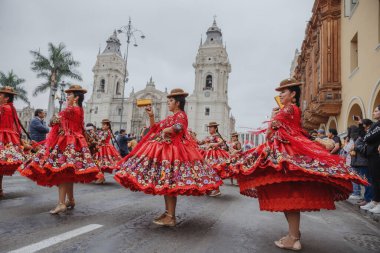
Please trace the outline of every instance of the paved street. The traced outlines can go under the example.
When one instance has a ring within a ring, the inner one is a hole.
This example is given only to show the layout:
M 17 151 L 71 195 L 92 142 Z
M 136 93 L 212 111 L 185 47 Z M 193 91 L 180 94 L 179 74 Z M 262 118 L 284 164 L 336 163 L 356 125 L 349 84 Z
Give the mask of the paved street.
M 131 192 L 121 187 L 108 176 L 106 185 L 76 185 L 76 208 L 62 215 L 52 216 L 47 212 L 56 204 L 57 192 L 55 188 L 39 187 L 29 180 L 17 175 L 12 177 L 5 177 L 4 186 L 6 197 L 0 201 L 0 253 L 20 249 L 15 252 L 32 252 L 30 245 L 42 249 L 38 252 L 131 252 L 144 253 L 151 252 L 164 253 L 184 252 L 188 253 L 197 252 L 286 252 L 276 248 L 273 244 L 273 240 L 280 238 L 287 230 L 283 215 L 279 213 L 260 212 L 256 200 L 239 195 L 237 186 L 229 186 L 229 181 L 221 188 L 223 195 L 217 198 L 203 197 L 180 197 L 178 204 L 178 225 L 174 228 L 162 228 L 151 223 L 152 219 L 163 211 L 163 197 Z M 338 204 L 336 211 L 326 211 L 302 214 L 302 234 L 303 252 L 380 252 L 380 224 L 362 215 L 350 204 L 344 202 Z

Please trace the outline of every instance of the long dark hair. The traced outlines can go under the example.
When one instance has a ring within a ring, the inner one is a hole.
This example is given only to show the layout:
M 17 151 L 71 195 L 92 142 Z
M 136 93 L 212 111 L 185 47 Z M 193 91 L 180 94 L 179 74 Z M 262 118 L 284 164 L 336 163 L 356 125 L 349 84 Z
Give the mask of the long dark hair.
M 289 87 L 289 91 L 291 92 L 295 92 L 296 93 L 295 98 L 296 102 L 295 100 L 295 104 L 299 107 L 300 107 L 300 102 L 301 90 L 300 86 L 291 86 L 293 87 Z
M 80 91 L 73 91 L 74 96 L 75 97 L 73 98 L 78 97 L 78 106 L 82 108 L 82 106 L 84 99 L 84 93 Z
M 219 132 L 218 130 L 218 126 L 211 126 L 215 128 L 215 131 L 217 135 L 221 138 L 224 144 L 224 148 L 228 151 L 229 151 L 229 148 L 226 141 Z
M 8 103 L 13 103 L 14 99 L 14 95 L 12 94 L 7 93 L 3 93 L 5 97 L 8 97 Z
M 179 106 L 180 110 L 184 111 L 186 102 L 185 96 L 173 96 L 172 98 L 177 102 L 179 102 Z

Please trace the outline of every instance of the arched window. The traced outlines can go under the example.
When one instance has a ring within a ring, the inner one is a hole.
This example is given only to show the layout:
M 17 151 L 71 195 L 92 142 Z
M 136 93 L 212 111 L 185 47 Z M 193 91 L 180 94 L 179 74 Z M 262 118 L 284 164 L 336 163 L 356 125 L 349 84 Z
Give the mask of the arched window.
M 212 77 L 211 75 L 207 75 L 206 79 L 205 88 L 206 89 L 207 89 L 211 90 L 212 88 Z
M 101 79 L 99 89 L 98 91 L 103 92 L 105 92 L 105 80 L 103 79 Z
M 121 94 L 121 91 L 120 82 L 117 82 L 116 87 L 116 94 L 119 95 Z

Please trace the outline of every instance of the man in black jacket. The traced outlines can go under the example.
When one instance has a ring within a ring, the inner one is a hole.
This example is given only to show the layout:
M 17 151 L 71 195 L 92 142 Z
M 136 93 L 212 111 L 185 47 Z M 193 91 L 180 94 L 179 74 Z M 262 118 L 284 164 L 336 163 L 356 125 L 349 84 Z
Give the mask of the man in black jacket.
M 116 138 L 116 140 L 119 146 L 119 151 L 121 156 L 124 157 L 129 153 L 128 144 L 128 142 L 132 139 L 126 135 L 126 131 L 123 129 L 121 129 L 120 132 Z

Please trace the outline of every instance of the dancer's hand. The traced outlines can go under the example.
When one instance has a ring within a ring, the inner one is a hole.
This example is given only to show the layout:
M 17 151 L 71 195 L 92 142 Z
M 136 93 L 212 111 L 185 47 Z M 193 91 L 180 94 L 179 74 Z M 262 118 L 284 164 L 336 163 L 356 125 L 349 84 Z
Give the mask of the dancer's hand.
M 149 105 L 145 107 L 145 110 L 148 115 L 150 118 L 154 117 L 154 115 L 153 110 L 151 105 Z
M 280 108 L 278 107 L 276 107 L 272 109 L 272 115 L 271 116 L 272 118 L 276 116 L 280 110 Z
M 164 129 L 163 130 L 161 133 L 161 137 L 165 139 L 167 138 L 171 138 L 170 137 L 172 133 L 172 129 L 173 128 L 169 127 Z

